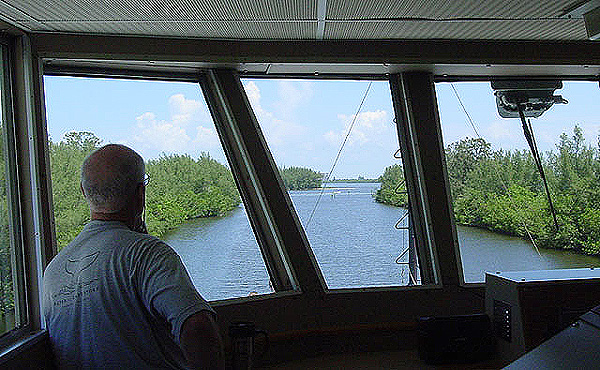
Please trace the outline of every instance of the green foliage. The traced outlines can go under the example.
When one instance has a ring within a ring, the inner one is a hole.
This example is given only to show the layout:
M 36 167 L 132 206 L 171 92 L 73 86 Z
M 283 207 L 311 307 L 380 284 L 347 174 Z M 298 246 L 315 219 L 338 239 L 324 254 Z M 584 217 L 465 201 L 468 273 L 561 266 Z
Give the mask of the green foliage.
M 393 165 L 386 168 L 383 175 L 379 179 L 381 185 L 375 195 L 375 201 L 399 207 L 408 207 L 408 197 L 406 191 L 406 187 L 404 184 L 404 175 L 402 165 Z
M 291 167 L 287 168 L 284 168 L 280 170 L 281 175 L 283 179 L 285 187 L 289 190 L 301 190 L 317 188 L 321 187 L 323 175 L 313 170 L 308 168 L 298 167 Z
M 566 249 L 588 254 L 600 255 L 600 201 L 600 148 L 586 145 L 581 129 L 575 126 L 572 136 L 562 134 L 555 150 L 542 155 L 543 166 L 547 176 L 560 228 L 555 228 L 541 179 L 529 151 L 493 151 L 490 144 L 480 138 L 475 139 L 469 138 L 450 144 L 446 150 L 446 159 L 456 221 L 460 224 L 480 227 L 498 232 L 527 237 L 529 233 L 536 241 L 537 245 L 548 248 Z M 400 165 L 387 168 L 380 179 L 382 184 L 377 193 L 376 200 L 388 204 L 406 207 L 406 202 L 392 189 L 402 181 Z
M 10 239 L 10 224 L 8 202 L 8 184 L 6 176 L 6 152 L 4 144 L 0 144 L 0 241 L 0 335 L 13 327 L 11 317 L 14 317 L 15 306 L 14 303 L 14 289 L 12 277 L 12 257 Z M 4 128 L 0 125 L 1 138 L 4 134 Z
M 449 179 L 451 186 L 452 193 L 463 193 L 470 174 L 483 162 L 487 160 L 491 155 L 491 145 L 482 139 L 475 139 L 467 138 L 450 145 L 447 150 L 447 166 Z
M 223 215 L 239 205 L 240 199 L 231 174 L 227 168 L 210 157 L 206 152 L 196 160 L 187 155 L 164 155 L 157 159 L 148 161 L 146 171 L 150 177 L 150 183 L 146 190 L 146 218 L 149 232 L 158 236 L 192 218 Z M 89 220 L 89 208 L 80 191 L 80 168 L 86 156 L 94 150 L 100 147 L 102 141 L 90 132 L 74 132 L 66 135 L 64 140 L 58 143 L 49 142 L 53 197 L 57 243 L 59 249 L 67 245 L 82 229 Z
M 149 161 L 146 166 L 146 171 L 150 177 L 150 183 L 146 191 L 147 223 L 149 231 L 156 235 L 162 235 L 165 231 L 174 228 L 186 220 L 201 217 L 222 216 L 239 205 L 240 198 L 231 173 L 226 167 L 210 157 L 207 153 L 203 153 L 196 161 L 188 155 L 164 155 L 157 159 Z
M 55 228 L 57 244 L 59 249 L 67 245 L 82 229 L 89 220 L 89 209 L 80 189 L 80 171 L 83 161 L 89 153 L 100 147 L 101 140 L 92 133 L 88 132 L 72 132 L 65 135 L 65 139 L 57 143 L 49 142 L 50 160 L 52 181 L 53 203 L 55 218 Z

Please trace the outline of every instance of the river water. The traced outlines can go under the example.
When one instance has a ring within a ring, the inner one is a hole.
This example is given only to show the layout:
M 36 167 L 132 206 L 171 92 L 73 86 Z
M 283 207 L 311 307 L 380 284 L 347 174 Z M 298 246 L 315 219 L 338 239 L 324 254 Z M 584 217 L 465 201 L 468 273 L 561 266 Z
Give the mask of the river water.
M 295 208 L 304 226 L 317 262 L 329 288 L 339 288 L 406 285 L 409 280 L 407 265 L 395 263 L 397 258 L 408 247 L 407 231 L 394 227 L 406 211 L 400 208 L 375 203 L 372 194 L 380 185 L 371 183 L 329 183 L 327 190 L 290 191 Z M 206 299 L 211 300 L 230 298 L 271 292 L 268 275 L 244 209 L 240 206 L 225 217 L 197 219 L 188 222 L 163 237 L 180 255 L 195 285 Z M 535 270 L 600 266 L 600 258 L 581 255 L 570 252 L 544 249 L 536 250 L 531 243 L 523 239 L 494 233 L 476 228 L 458 226 L 457 230 L 464 275 L 467 282 L 483 281 L 485 271 L 506 271 Z M 406 254 L 397 262 L 407 262 Z M 407 225 L 405 218 L 398 226 Z

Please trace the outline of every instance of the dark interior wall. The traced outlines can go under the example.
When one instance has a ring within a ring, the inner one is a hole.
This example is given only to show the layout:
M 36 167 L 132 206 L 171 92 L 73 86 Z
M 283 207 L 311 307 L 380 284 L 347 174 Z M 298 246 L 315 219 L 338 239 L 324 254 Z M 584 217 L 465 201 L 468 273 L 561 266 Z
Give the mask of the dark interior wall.
M 56 369 L 49 339 L 47 333 L 43 332 L 32 337 L 3 357 L 0 361 L 0 368 L 7 369 L 30 369 L 51 370 Z
M 267 331 L 271 339 L 268 361 L 278 362 L 327 353 L 415 349 L 417 345 L 417 318 L 425 316 L 440 316 L 474 314 L 484 312 L 483 288 L 466 289 L 458 287 L 442 289 L 438 288 L 427 288 L 392 290 L 361 290 L 342 292 L 331 292 L 312 297 L 298 293 L 284 293 L 235 302 L 225 302 L 217 303 L 216 308 L 225 342 L 229 346 L 227 330 L 232 323 L 240 321 L 250 321 L 255 323 L 257 327 Z
M 415 349 L 417 345 L 416 318 L 423 316 L 443 316 L 484 312 L 483 290 L 451 290 L 424 288 L 402 291 L 363 291 L 327 293 L 321 296 L 307 297 L 300 294 L 288 293 L 232 302 L 222 302 L 215 304 L 223 336 L 230 356 L 230 343 L 227 330 L 232 323 L 239 321 L 252 321 L 259 328 L 267 331 L 270 341 L 266 355 L 261 359 L 262 363 L 276 363 L 325 354 L 351 352 L 380 351 Z M 4 358 L 0 367 L 10 369 L 55 369 L 48 336 L 42 333 L 37 339 Z

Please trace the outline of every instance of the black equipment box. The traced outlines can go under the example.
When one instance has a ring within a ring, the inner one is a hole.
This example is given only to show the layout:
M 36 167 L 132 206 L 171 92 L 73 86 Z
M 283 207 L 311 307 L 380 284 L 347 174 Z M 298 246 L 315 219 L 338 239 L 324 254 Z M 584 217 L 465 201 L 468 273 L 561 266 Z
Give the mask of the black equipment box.
M 466 315 L 443 317 L 423 317 L 418 319 L 418 350 L 420 358 L 427 363 L 432 364 L 471 363 L 489 360 L 493 356 L 495 348 L 495 342 L 489 317 L 483 313 L 473 315 Z

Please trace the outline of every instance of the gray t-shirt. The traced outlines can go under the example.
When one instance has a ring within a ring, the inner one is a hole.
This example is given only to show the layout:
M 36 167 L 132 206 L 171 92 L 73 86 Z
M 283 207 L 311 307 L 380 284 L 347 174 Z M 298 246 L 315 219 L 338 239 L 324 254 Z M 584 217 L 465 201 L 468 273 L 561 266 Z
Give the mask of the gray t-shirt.
M 178 343 L 182 325 L 187 318 L 202 310 L 214 311 L 195 289 L 178 255 L 167 244 L 152 236 L 131 231 L 121 221 L 90 221 L 79 235 L 52 260 L 46 269 L 43 281 L 43 298 L 44 314 L 54 352 L 60 368 L 145 368 L 184 368 L 186 363 Z

